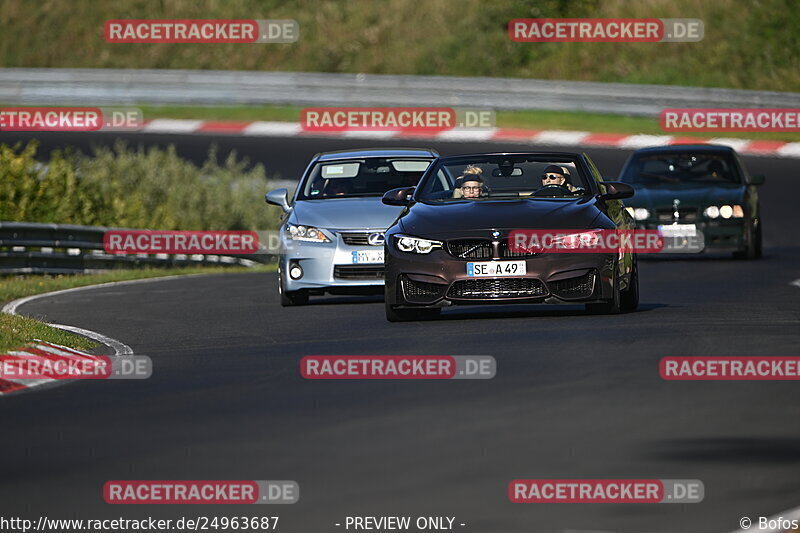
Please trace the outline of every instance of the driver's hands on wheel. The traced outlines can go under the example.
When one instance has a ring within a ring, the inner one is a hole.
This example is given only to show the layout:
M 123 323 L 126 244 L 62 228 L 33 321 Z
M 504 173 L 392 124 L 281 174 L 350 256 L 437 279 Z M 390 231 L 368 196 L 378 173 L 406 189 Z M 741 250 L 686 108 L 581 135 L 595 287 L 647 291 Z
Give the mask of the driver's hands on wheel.
M 532 196 L 558 196 L 573 195 L 574 193 L 570 188 L 565 185 L 553 184 L 548 184 L 539 189 L 532 193 Z
M 573 191 L 566 183 L 565 171 L 563 167 L 556 165 L 548 165 L 545 169 L 541 177 L 542 187 L 533 193 L 533 196 L 557 196 L 572 195 Z

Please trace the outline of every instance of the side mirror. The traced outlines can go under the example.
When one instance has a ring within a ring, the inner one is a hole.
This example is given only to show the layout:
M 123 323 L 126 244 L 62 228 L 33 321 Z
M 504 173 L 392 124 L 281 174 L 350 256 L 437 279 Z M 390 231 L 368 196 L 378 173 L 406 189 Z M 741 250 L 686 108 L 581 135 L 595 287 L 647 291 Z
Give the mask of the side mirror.
M 633 187 L 626 183 L 620 182 L 604 182 L 607 192 L 599 196 L 605 200 L 618 200 L 633 197 L 635 193 L 635 191 Z
M 382 203 L 387 205 L 398 206 L 407 206 L 410 202 L 410 198 L 416 187 L 405 187 L 403 188 L 398 188 L 387 191 L 382 198 Z
M 752 185 L 759 186 L 764 184 L 765 182 L 765 176 L 763 175 L 753 175 L 751 176 L 750 177 L 750 184 Z
M 279 206 L 283 211 L 288 213 L 291 209 L 288 202 L 288 191 L 285 187 L 268 192 L 265 196 L 265 200 L 267 203 Z

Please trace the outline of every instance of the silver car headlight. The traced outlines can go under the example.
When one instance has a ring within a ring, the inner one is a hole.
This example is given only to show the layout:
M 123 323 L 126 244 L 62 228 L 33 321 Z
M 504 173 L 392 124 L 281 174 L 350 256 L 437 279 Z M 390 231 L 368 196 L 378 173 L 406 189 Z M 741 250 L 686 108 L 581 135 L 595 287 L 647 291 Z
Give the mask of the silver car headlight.
M 395 235 L 393 238 L 395 246 L 399 251 L 410 253 L 427 254 L 433 250 L 442 247 L 442 242 L 404 235 Z
M 649 211 L 647 209 L 643 208 L 625 207 L 626 210 L 635 220 L 640 221 L 648 219 L 650 215 Z
M 286 234 L 290 240 L 306 242 L 326 243 L 331 241 L 320 229 L 312 226 L 287 224 L 286 229 Z

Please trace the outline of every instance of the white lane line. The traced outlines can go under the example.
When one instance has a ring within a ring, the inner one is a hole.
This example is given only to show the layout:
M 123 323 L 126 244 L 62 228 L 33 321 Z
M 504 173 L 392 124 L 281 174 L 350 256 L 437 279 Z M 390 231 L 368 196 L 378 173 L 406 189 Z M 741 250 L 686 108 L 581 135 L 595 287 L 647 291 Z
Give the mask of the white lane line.
M 49 324 L 50 326 L 87 337 L 95 341 L 115 349 L 115 356 L 133 355 L 133 349 L 129 346 L 121 342 L 109 337 L 93 331 L 73 326 L 57 324 Z
M 484 128 L 480 129 L 457 129 L 445 131 L 436 135 L 436 140 L 447 141 L 486 141 L 492 138 L 497 133 L 497 128 Z
M 398 135 L 396 131 L 348 131 L 341 134 L 342 137 L 350 139 L 391 139 Z
M 791 282 L 790 281 L 790 285 L 798 287 L 800 287 L 800 279 L 798 279 Z
M 621 148 L 627 148 L 634 149 L 648 147 L 665 145 L 670 143 L 674 137 L 670 136 L 664 136 L 639 134 L 641 135 L 632 135 L 622 140 L 618 145 Z
M 153 278 L 104 283 L 81 287 L 67 289 L 34 295 L 17 299 L 9 302 L 0 309 L 0 312 L 17 316 L 19 307 L 33 301 L 47 297 L 100 288 L 142 283 L 204 275 L 207 274 L 195 274 L 197 275 L 185 276 L 177 275 Z M 82 335 L 101 343 L 114 349 L 117 356 L 124 355 L 132 355 L 134 352 L 131 347 L 117 340 L 93 331 L 69 325 L 55 324 L 48 324 L 54 327 Z
M 533 137 L 531 140 L 533 143 L 544 144 L 567 145 L 578 145 L 591 134 L 589 132 L 575 131 L 547 130 L 541 132 Z
M 779 525 L 777 528 L 759 528 L 759 516 L 746 516 L 751 520 L 751 524 L 746 528 L 743 527 L 730 533 L 782 533 L 791 530 L 789 529 L 785 529 Z M 778 521 L 779 518 L 784 523 L 796 520 L 800 521 L 800 506 L 777 514 L 771 517 L 767 518 L 767 526 L 770 521 Z
M 154 133 L 191 133 L 196 131 L 203 125 L 204 121 L 200 120 L 168 119 L 154 119 L 145 125 L 142 129 L 143 132 Z
M 745 146 L 752 141 L 746 139 L 728 138 L 712 138 L 708 140 L 708 144 L 715 144 L 727 146 L 739 151 Z
M 254 136 L 295 136 L 302 131 L 300 123 L 278 122 L 255 121 L 246 126 L 242 132 L 243 135 Z

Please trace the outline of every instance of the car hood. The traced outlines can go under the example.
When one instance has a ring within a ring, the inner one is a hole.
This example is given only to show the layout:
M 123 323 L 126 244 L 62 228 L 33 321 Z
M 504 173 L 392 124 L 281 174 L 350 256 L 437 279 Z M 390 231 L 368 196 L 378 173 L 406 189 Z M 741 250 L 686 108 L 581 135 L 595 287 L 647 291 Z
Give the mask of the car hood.
M 471 201 L 449 202 L 438 204 L 430 204 L 416 203 L 400 221 L 402 230 L 413 235 L 426 236 L 457 233 L 466 234 L 470 231 L 492 229 L 502 230 L 527 229 L 586 229 L 603 226 L 595 226 L 595 221 L 601 214 L 593 199 L 583 199 L 571 201 L 555 200 L 531 200 Z
M 294 224 L 299 224 L 331 229 L 384 229 L 389 227 L 397 217 L 403 207 L 390 206 L 383 204 L 380 197 L 367 197 L 365 198 L 336 198 L 320 200 L 300 200 L 295 203 L 289 221 Z
M 681 207 L 695 207 L 700 208 L 712 205 L 720 205 L 741 203 L 744 192 L 744 186 L 727 187 L 711 186 L 701 186 L 703 187 L 675 188 L 664 187 L 642 188 L 636 188 L 635 196 L 624 203 L 634 207 L 643 207 L 648 209 L 671 208 L 675 199 L 680 200 Z

